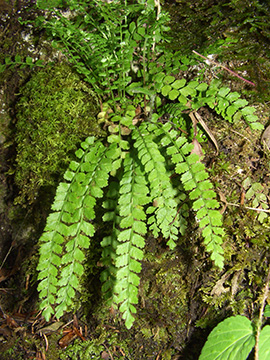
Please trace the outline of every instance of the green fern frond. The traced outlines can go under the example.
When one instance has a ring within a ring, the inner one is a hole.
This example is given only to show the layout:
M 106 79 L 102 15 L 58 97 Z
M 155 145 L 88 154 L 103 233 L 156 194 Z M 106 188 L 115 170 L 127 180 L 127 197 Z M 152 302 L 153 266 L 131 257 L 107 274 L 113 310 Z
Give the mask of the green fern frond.
M 181 175 L 181 181 L 185 190 L 189 193 L 189 197 L 192 202 L 192 208 L 196 213 L 196 217 L 202 232 L 207 251 L 211 254 L 211 259 L 222 269 L 224 260 L 222 247 L 224 231 L 222 227 L 222 216 L 218 210 L 219 204 L 216 198 L 216 194 L 213 190 L 213 186 L 208 178 L 208 174 L 203 163 L 199 161 L 199 155 L 190 153 L 194 145 L 189 143 L 185 137 L 181 137 L 175 129 L 173 129 L 171 124 L 167 123 L 160 126 L 158 131 L 156 131 L 156 135 L 164 134 L 160 144 L 166 148 L 167 154 L 175 165 L 175 172 Z
M 138 129 L 133 132 L 134 146 L 137 149 L 139 158 L 146 174 L 147 174 L 150 188 L 150 194 L 152 201 L 152 206 L 147 207 L 147 214 L 151 215 L 148 219 L 149 229 L 152 231 L 153 235 L 157 237 L 160 231 L 162 233 L 165 239 L 169 239 L 168 244 L 172 249 L 176 246 L 175 241 L 178 237 L 177 221 L 175 222 L 177 215 L 177 202 L 175 198 L 177 194 L 177 190 L 173 186 L 170 178 L 171 174 L 165 167 L 166 162 L 155 141 L 154 133 L 151 129 L 151 124 L 147 123 L 142 123 Z
M 117 256 L 115 263 L 117 269 L 114 290 L 114 297 L 113 301 L 117 304 L 121 304 L 119 310 L 123 313 L 123 317 L 127 328 L 131 327 L 134 320 L 133 313 L 137 313 L 134 305 L 138 303 L 138 287 L 140 280 L 138 274 L 141 270 L 141 266 L 140 262 L 143 258 L 143 249 L 145 245 L 144 237 L 147 231 L 147 228 L 145 223 L 146 217 L 144 206 L 149 202 L 147 182 L 140 168 L 140 164 L 137 163 L 131 153 L 128 153 L 124 161 L 124 169 L 119 191 L 120 195 L 118 203 L 119 205 L 119 213 L 121 217 L 120 227 L 121 231 L 118 236 L 118 245 L 116 251 Z
M 105 211 L 105 213 L 102 218 L 105 223 L 109 223 L 110 231 L 108 235 L 104 237 L 101 243 L 102 248 L 103 248 L 101 256 L 101 262 L 104 267 L 103 271 L 101 272 L 100 279 L 102 283 L 102 291 L 106 299 L 111 300 L 113 295 L 113 290 L 115 283 L 117 269 L 115 265 L 115 260 L 117 256 L 116 252 L 119 242 L 117 239 L 120 232 L 119 227 L 120 222 L 121 218 L 119 214 L 118 204 L 119 192 L 119 182 L 111 181 L 108 188 L 106 195 L 106 201 L 105 199 L 102 205 Z
M 38 287 L 42 301 L 41 305 L 44 317 L 48 320 L 53 313 L 52 304 L 58 304 L 55 310 L 57 319 L 64 314 L 62 313 L 70 306 L 75 295 L 75 292 L 79 285 L 79 279 L 83 272 L 83 268 L 82 263 L 85 257 L 83 250 L 89 247 L 90 239 L 94 234 L 95 230 L 91 222 L 95 217 L 95 209 L 96 199 L 103 196 L 103 188 L 107 186 L 110 169 L 111 157 L 115 158 L 114 144 L 107 148 L 103 145 L 101 141 L 95 141 L 94 137 L 90 137 L 83 142 L 80 149 L 75 153 L 79 161 L 72 161 L 69 168 L 64 175 L 66 182 L 59 184 L 52 207 L 53 213 L 49 215 L 45 229 L 41 239 L 40 256 L 38 270 L 40 271 L 38 279 L 41 280 Z M 58 268 L 62 267 L 60 278 L 58 280 Z
M 240 94 L 237 92 L 232 92 L 230 88 L 221 86 L 221 82 L 217 80 L 213 80 L 209 85 L 205 83 L 201 83 L 197 80 L 191 81 L 187 83 L 185 79 L 176 79 L 172 75 L 162 77 L 162 86 L 158 86 L 157 91 L 171 100 L 178 100 L 177 105 L 178 109 L 182 111 L 187 110 L 197 110 L 203 106 L 207 105 L 212 109 L 213 109 L 225 119 L 232 122 L 238 119 L 243 118 L 252 129 L 263 130 L 263 125 L 258 122 L 258 116 L 254 114 L 256 110 L 253 106 L 248 106 L 247 100 L 240 98 Z

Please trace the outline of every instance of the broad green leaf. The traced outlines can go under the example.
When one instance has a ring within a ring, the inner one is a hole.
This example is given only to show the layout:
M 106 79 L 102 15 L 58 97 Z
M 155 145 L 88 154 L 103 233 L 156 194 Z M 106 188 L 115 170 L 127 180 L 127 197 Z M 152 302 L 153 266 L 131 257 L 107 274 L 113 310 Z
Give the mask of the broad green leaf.
M 133 226 L 133 230 L 138 233 L 141 234 L 146 234 L 147 230 L 146 225 L 144 222 L 140 221 L 134 221 Z
M 246 121 L 252 123 L 252 122 L 256 122 L 258 120 L 258 116 L 256 115 L 246 115 L 245 118 Z
M 12 64 L 13 63 L 10 57 L 6 57 L 5 60 L 5 64 L 8 65 Z
M 129 256 L 130 258 L 129 254 L 125 254 L 123 255 L 124 254 L 120 255 L 116 258 L 116 262 L 115 263 L 116 267 L 120 268 L 127 265 L 129 262 Z
M 129 25 L 129 30 L 132 34 L 134 30 L 135 30 L 136 26 L 135 22 L 131 22 Z
M 130 247 L 130 243 L 128 242 L 123 243 L 119 244 L 117 248 L 116 253 L 121 256 L 122 255 L 124 254 L 125 255 L 129 253 Z
M 92 185 L 90 189 L 91 195 L 96 198 L 101 198 L 103 195 L 103 190 L 98 187 L 99 186 L 94 186 Z
M 144 213 L 143 208 L 137 206 L 132 209 L 132 215 L 134 219 L 139 220 L 145 220 L 146 218 L 145 211 Z
M 75 171 L 77 170 L 80 165 L 79 163 L 75 161 L 71 161 L 69 166 L 70 170 Z
M 119 135 L 115 135 L 113 134 L 109 136 L 108 135 L 107 141 L 110 143 L 119 143 L 121 139 Z
M 46 300 L 47 301 L 42 302 L 40 305 L 40 309 L 44 309 L 42 313 L 43 316 L 46 321 L 48 322 L 53 314 L 54 314 L 54 311 L 50 305 L 50 303 L 54 303 L 54 301 L 51 302 Z
M 191 95 L 189 96 L 194 96 L 196 95 L 196 91 L 193 87 L 189 86 L 191 84 L 188 84 L 188 85 L 184 87 L 179 90 L 182 95 L 185 96 L 185 97 Z
M 77 262 L 75 262 L 74 265 L 74 271 L 78 276 L 82 276 L 84 272 L 84 268 L 83 265 Z
M 176 146 L 172 145 L 173 146 L 169 146 L 166 151 L 167 151 L 167 154 L 170 155 L 177 154 L 178 152 L 178 150 Z
M 141 260 L 143 259 L 143 256 L 144 254 L 142 250 L 135 247 L 131 247 L 130 252 L 130 257 L 131 255 L 134 259 Z
M 143 27 L 139 27 L 138 29 L 137 27 L 137 32 L 142 36 L 146 35 L 145 34 L 145 28 Z
M 73 251 L 75 244 L 75 238 L 73 238 L 69 240 L 66 244 L 66 250 L 68 253 L 64 255 L 62 259 L 64 259 L 63 263 L 67 262 L 72 261 L 72 258 L 70 258 L 70 252 Z
M 94 235 L 95 230 L 93 224 L 89 223 L 90 222 L 83 221 L 81 225 L 81 231 L 82 231 L 87 235 L 91 237 Z
M 238 109 L 238 107 L 233 105 L 230 105 L 227 109 L 226 111 L 228 116 L 231 117 L 233 116 Z
M 230 100 L 228 101 L 232 102 L 236 100 L 240 97 L 240 94 L 237 92 L 231 92 L 226 96 L 227 100 Z
M 262 330 L 259 337 L 259 360 L 269 360 L 270 358 L 270 326 L 268 325 L 266 325 Z
M 131 273 L 128 266 L 124 266 L 126 267 L 123 267 L 117 270 L 116 277 L 117 280 L 121 280 L 124 279 L 129 280 L 127 279 L 130 273 Z
M 134 223 L 134 219 L 132 215 L 130 214 L 129 216 L 122 219 L 120 225 L 121 228 L 128 228 L 132 227 L 133 223 Z
M 5 64 L 0 64 L 0 73 L 4 72 L 6 69 L 6 68 Z
M 64 175 L 64 179 L 68 181 L 71 181 L 74 177 L 75 173 L 73 171 L 67 170 Z
M 134 259 L 130 259 L 129 266 L 130 271 L 137 272 L 135 273 L 140 273 L 142 268 L 141 265 L 141 263 Z
M 153 78 L 156 83 L 163 84 L 163 80 L 166 75 L 164 74 L 166 73 L 161 72 L 157 72 L 159 73 L 155 74 Z
M 180 163 L 176 165 L 175 170 L 177 174 L 185 173 L 188 169 L 189 167 L 187 163 L 185 162 L 181 163 Z
M 28 65 L 32 65 L 33 63 L 33 59 L 31 57 L 27 56 L 26 58 L 26 62 Z
M 134 286 L 138 286 L 140 282 L 140 277 L 136 274 L 132 272 L 129 272 L 129 282 L 133 284 Z
M 247 106 L 241 110 L 242 114 L 245 115 L 251 115 L 257 110 L 253 107 L 251 106 Z
M 144 248 L 145 244 L 145 240 L 141 235 L 134 233 L 131 240 L 132 244 L 135 245 L 140 248 Z
M 255 338 L 254 329 L 251 322 L 246 317 L 238 315 L 239 316 L 231 317 L 218 324 L 211 332 L 202 350 L 199 360 L 226 360 L 230 359 L 241 360 L 246 360 L 248 356 L 255 344 Z
M 128 328 L 126 329 L 130 329 L 132 326 L 135 320 L 135 319 L 128 310 L 126 313 L 123 314 L 123 318 L 124 318 L 124 314 L 125 314 L 125 326 Z
M 248 101 L 244 99 L 240 99 L 236 100 L 233 104 L 234 106 L 243 107 L 247 105 L 248 103 Z
M 82 149 L 78 149 L 75 153 L 78 158 L 80 158 L 84 155 L 84 151 Z
M 77 242 L 78 246 L 82 247 L 83 248 L 87 248 L 85 249 L 89 248 L 90 243 L 90 239 L 87 236 L 80 234 L 77 237 Z
M 151 96 L 155 94 L 155 91 L 153 90 L 147 89 L 149 88 L 139 87 L 133 87 L 131 88 L 127 88 L 127 92 L 132 95 L 132 94 L 139 93 Z
M 255 123 L 249 123 L 250 128 L 256 130 L 263 130 L 264 128 L 263 124 L 262 124 L 258 122 L 253 122 Z
M 83 252 L 77 247 L 76 247 L 73 254 L 73 260 L 75 259 L 80 262 L 82 262 L 84 260 L 85 256 Z M 85 242 L 84 245 L 86 245 Z M 85 236 L 84 238 L 86 238 Z M 89 242 L 89 239 L 88 240 Z
M 219 247 L 216 251 L 212 250 L 211 259 L 218 268 L 222 269 L 224 266 L 224 256 L 223 256 L 221 251 L 219 251 L 223 249 L 219 246 Z M 210 250 L 207 251 L 211 252 Z

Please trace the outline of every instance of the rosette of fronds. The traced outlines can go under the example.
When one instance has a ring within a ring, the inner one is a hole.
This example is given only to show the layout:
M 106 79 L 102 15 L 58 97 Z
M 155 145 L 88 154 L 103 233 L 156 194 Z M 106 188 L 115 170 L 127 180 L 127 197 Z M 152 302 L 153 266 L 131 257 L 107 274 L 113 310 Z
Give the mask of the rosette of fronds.
M 80 278 L 84 271 L 85 250 L 89 248 L 90 242 L 95 240 L 95 226 L 100 220 L 95 218 L 97 213 L 103 212 L 103 220 L 110 230 L 97 246 L 102 248 L 101 262 L 104 268 L 101 275 L 103 293 L 120 311 L 128 328 L 132 327 L 135 317 L 141 268 L 148 232 L 156 237 L 161 235 L 170 249 L 174 249 L 186 232 L 190 211 L 201 230 L 202 243 L 216 267 L 222 268 L 224 263 L 222 244 L 224 232 L 216 194 L 204 164 L 194 150 L 192 135 L 179 130 L 187 125 L 187 114 L 207 105 L 231 123 L 242 116 L 253 129 L 261 128 L 252 108 L 236 93 L 214 81 L 209 85 L 196 80 L 188 82 L 173 75 L 181 70 L 187 70 L 189 59 L 181 57 L 181 53 L 163 52 L 159 42 L 163 37 L 165 15 L 154 13 L 154 0 L 119 7 L 122 1 L 113 1 L 110 5 L 100 1 L 80 3 L 69 1 L 73 14 L 70 22 L 60 11 L 50 20 L 43 19 L 45 26 L 65 49 L 76 68 L 97 91 L 102 101 L 102 110 L 99 119 L 109 134 L 103 139 L 87 138 L 76 153 L 77 160 L 72 162 L 57 190 L 54 203 L 41 239 L 39 271 L 41 307 L 47 321 L 53 313 L 58 319 L 64 312 L 72 307 L 74 298 L 80 287 Z M 162 120 L 164 102 L 175 105 L 177 109 L 168 122 Z M 99 23 L 93 22 L 96 11 Z M 107 99 L 110 108 L 104 106 Z
M 95 232 L 96 202 L 97 198 L 103 198 L 104 221 L 111 223 L 111 235 L 105 237 L 101 243 L 103 250 L 101 260 L 105 267 L 102 276 L 104 292 L 112 297 L 113 302 L 119 306 L 128 327 L 132 325 L 138 299 L 138 288 L 147 232 L 151 231 L 156 236 L 162 234 L 171 250 L 177 245 L 179 236 L 184 234 L 187 223 L 188 210 L 186 204 L 187 193 L 192 202 L 192 207 L 200 224 L 206 247 L 216 265 L 222 268 L 223 262 L 222 237 L 223 233 L 221 217 L 213 189 L 204 165 L 199 160 L 198 156 L 190 153 L 193 146 L 168 124 L 163 125 L 153 119 L 151 123 L 146 121 L 133 126 L 135 109 L 130 106 L 124 116 L 111 116 L 111 134 L 105 143 L 92 137 L 87 139 L 76 153 L 77 161 L 72 161 L 64 176 L 65 182 L 59 184 L 50 216 L 41 239 L 39 270 L 39 288 L 44 316 L 48 319 L 53 312 L 59 318 L 71 305 L 79 285 L 79 280 L 83 272 L 84 250 L 88 248 Z M 179 174 L 182 187 L 172 185 L 171 178 L 174 173 Z M 160 144 L 166 151 L 161 153 Z M 107 184 L 110 174 L 110 185 Z
M 52 208 L 53 212 L 48 218 L 46 227 L 41 239 L 39 270 L 41 306 L 47 319 L 55 312 L 58 318 L 71 306 L 79 285 L 79 279 L 83 272 L 84 254 L 95 234 L 96 199 L 103 198 L 104 221 L 111 223 L 111 233 L 100 242 L 103 249 L 101 260 L 105 267 L 102 273 L 103 291 L 112 298 L 113 302 L 118 305 L 128 328 L 133 324 L 138 298 L 139 277 L 147 233 L 151 232 L 156 236 L 161 234 L 171 249 L 177 245 L 180 236 L 185 234 L 189 209 L 187 205 L 187 196 L 201 230 L 204 244 L 211 258 L 218 267 L 222 268 L 224 260 L 222 246 L 224 231 L 222 227 L 222 218 L 214 189 L 205 167 L 197 154 L 192 153 L 193 143 L 178 130 L 177 121 L 181 122 L 181 115 L 172 122 L 160 123 L 158 113 L 151 114 L 151 120 L 135 121 L 135 107 L 129 106 L 124 115 L 112 115 L 107 120 L 109 136 L 105 139 L 88 138 L 77 152 L 78 161 L 72 161 L 64 177 L 66 181 L 59 185 Z M 175 186 L 171 179 L 178 174 L 180 186 Z

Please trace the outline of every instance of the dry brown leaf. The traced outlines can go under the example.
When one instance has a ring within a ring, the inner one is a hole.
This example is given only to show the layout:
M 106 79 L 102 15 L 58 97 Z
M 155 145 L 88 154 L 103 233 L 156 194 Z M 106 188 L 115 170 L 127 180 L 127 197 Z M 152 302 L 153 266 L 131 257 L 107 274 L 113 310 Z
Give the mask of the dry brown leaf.
M 204 156 L 201 145 L 200 144 L 196 138 L 194 138 L 192 142 L 194 146 L 194 147 L 191 152 L 192 155 L 193 153 L 198 155 L 200 157 L 200 161 Z

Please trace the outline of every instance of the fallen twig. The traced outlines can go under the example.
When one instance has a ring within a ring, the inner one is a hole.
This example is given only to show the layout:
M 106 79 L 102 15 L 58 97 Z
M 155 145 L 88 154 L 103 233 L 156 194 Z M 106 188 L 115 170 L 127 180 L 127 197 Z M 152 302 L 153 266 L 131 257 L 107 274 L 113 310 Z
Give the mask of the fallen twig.
M 256 86 L 256 84 L 244 78 L 228 68 L 223 65 L 216 62 L 212 60 L 211 59 L 204 56 L 197 52 L 198 51 L 193 50 L 193 54 L 194 53 L 214 65 L 222 68 L 230 73 L 235 76 L 247 83 L 253 86 Z
M 242 204 L 226 203 L 228 205 L 233 206 L 240 207 L 250 210 L 259 211 L 263 212 L 270 213 L 270 210 L 258 208 L 256 208 L 240 205 Z

